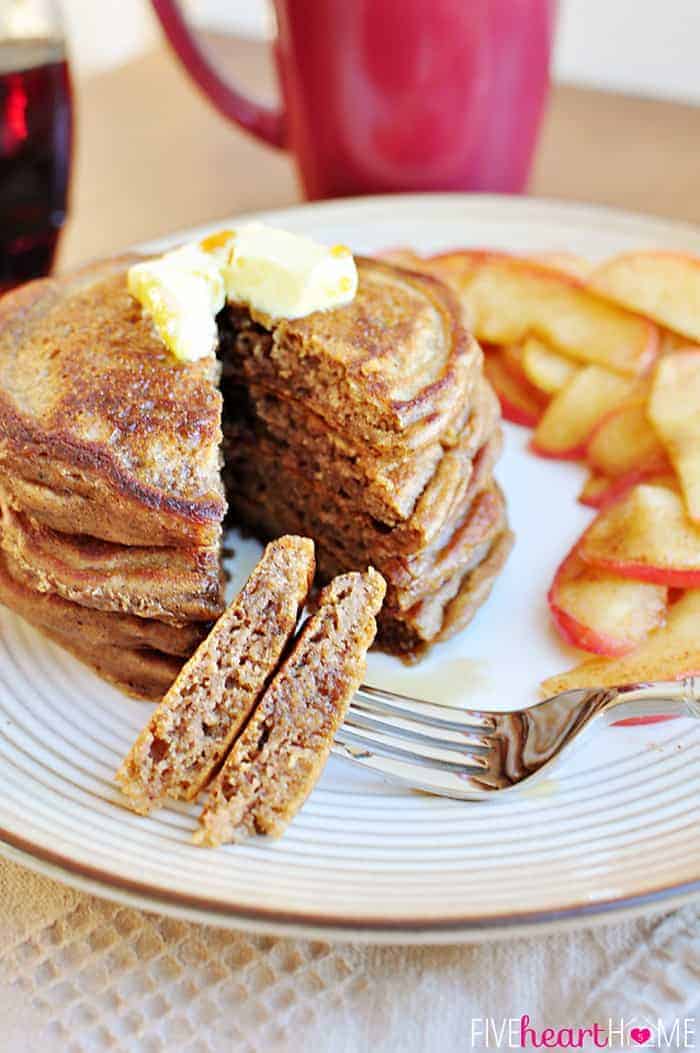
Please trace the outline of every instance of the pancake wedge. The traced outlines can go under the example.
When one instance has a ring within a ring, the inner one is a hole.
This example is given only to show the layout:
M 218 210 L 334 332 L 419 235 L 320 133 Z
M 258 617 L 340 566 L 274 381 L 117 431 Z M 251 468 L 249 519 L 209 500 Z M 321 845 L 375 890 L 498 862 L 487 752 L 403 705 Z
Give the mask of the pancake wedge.
M 271 683 L 211 787 L 194 840 L 211 848 L 256 832 L 279 836 L 305 801 L 317 781 L 326 762 L 336 730 L 342 722 L 348 706 L 364 675 L 366 654 L 376 632 L 375 617 L 381 607 L 385 586 L 382 577 L 370 568 L 365 574 L 353 573 L 338 577 L 321 592 L 318 609 L 306 622 L 290 654 Z
M 274 670 L 294 630 L 313 579 L 315 569 L 313 543 L 305 538 L 283 537 L 269 544 L 238 597 L 229 607 L 183 669 L 127 755 L 116 776 L 130 808 L 145 815 L 169 797 L 192 800 L 214 772 L 249 715 Z

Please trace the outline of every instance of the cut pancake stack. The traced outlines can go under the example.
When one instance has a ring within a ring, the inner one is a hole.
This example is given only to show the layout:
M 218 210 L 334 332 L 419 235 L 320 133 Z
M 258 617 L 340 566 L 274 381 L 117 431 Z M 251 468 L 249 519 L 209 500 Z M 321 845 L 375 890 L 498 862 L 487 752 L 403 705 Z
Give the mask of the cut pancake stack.
M 219 476 L 220 396 L 216 386 L 218 368 L 212 361 L 173 368 L 171 359 L 126 290 L 124 259 L 92 266 L 67 279 L 39 281 L 4 299 L 0 313 L 0 600 L 99 672 L 132 694 L 159 699 L 223 608 L 219 542 L 225 505 Z
M 482 374 L 482 352 L 462 326 L 461 307 L 442 282 L 377 261 L 359 260 L 359 293 L 344 307 L 277 324 L 232 306 L 221 311 L 219 356 L 186 363 L 172 357 L 127 289 L 126 272 L 136 256 L 97 263 L 64 278 L 39 280 L 2 298 L 0 312 L 0 600 L 107 677 L 137 696 L 160 698 L 223 609 L 220 545 L 227 497 L 233 523 L 245 523 L 264 538 L 296 533 L 314 538 L 321 580 L 375 566 L 389 584 L 379 622 L 379 646 L 410 656 L 463 627 L 486 597 L 511 545 L 502 495 L 491 476 L 501 443 L 497 402 Z
M 379 645 L 392 652 L 412 657 L 466 625 L 487 595 L 513 543 L 507 526 L 504 499 L 492 475 L 501 447 L 499 404 L 482 374 L 482 351 L 464 330 L 459 305 L 442 283 L 377 261 L 359 260 L 360 285 L 354 301 L 342 310 L 276 324 L 241 310 L 229 313 L 222 337 L 226 487 L 233 518 L 266 536 L 297 532 L 314 538 L 321 579 L 371 564 L 386 578 L 388 589 L 379 621 Z

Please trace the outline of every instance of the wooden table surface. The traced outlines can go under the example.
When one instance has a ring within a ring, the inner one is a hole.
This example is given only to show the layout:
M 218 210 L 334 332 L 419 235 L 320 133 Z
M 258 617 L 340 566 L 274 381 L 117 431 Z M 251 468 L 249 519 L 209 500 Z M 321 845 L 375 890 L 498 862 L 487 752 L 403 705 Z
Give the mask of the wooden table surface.
M 60 268 L 172 231 L 247 210 L 287 205 L 301 199 L 292 162 L 285 154 L 262 146 L 221 118 L 195 89 L 166 46 L 117 69 L 76 83 L 77 135 L 70 218 L 63 235 L 59 257 Z M 700 108 L 659 102 L 563 86 L 553 89 L 530 187 L 535 195 L 603 203 L 700 222 Z M 269 96 L 274 88 L 268 49 L 256 42 L 218 42 L 242 83 Z

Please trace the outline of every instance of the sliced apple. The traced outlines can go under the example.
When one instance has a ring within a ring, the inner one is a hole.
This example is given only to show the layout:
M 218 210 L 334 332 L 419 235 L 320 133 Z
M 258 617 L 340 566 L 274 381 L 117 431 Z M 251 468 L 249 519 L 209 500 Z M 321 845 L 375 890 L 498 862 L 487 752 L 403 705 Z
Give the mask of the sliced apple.
M 700 530 L 687 517 L 679 494 L 662 485 L 641 484 L 636 486 L 623 497 L 603 510 L 582 536 L 578 550 L 580 557 L 587 563 L 627 578 L 682 588 L 700 587 Z
M 602 501 L 612 485 L 612 479 L 593 470 L 591 470 L 586 478 L 578 496 L 578 501 L 587 506 L 595 508 L 599 508 Z
M 589 366 L 580 370 L 550 402 L 537 427 L 531 443 L 532 450 L 542 456 L 569 459 L 578 459 L 584 455 L 589 438 L 599 421 L 621 402 L 632 395 L 635 390 L 635 381 L 599 366 Z
M 598 423 L 588 443 L 586 454 L 588 462 L 595 471 L 616 478 L 637 471 L 659 471 L 669 467 L 665 450 L 651 424 L 647 415 L 646 398 L 632 400 L 619 406 L 608 414 Z
M 672 330 L 695 341 L 700 341 L 700 257 L 670 252 L 637 252 L 617 256 L 598 267 L 591 276 L 589 284 L 592 289 L 613 301 L 645 315 Z
M 700 673 L 700 590 L 694 589 L 686 592 L 668 610 L 666 624 L 652 632 L 636 651 L 624 657 L 613 659 L 597 658 L 588 660 L 569 671 L 545 680 L 541 686 L 542 697 L 551 697 L 561 692 L 576 688 L 620 685 L 679 679 Z
M 535 337 L 528 337 L 522 346 L 521 365 L 524 374 L 529 381 L 544 394 L 552 395 L 560 391 L 581 367 L 577 363 L 555 351 L 542 341 Z
M 646 371 L 658 352 L 658 330 L 651 322 L 612 304 L 592 293 L 582 281 L 561 271 L 525 259 L 498 253 L 467 252 L 445 254 L 431 258 L 430 269 L 452 284 L 462 298 L 471 327 L 479 340 L 505 345 L 519 343 L 534 334 L 560 352 L 579 361 L 594 363 L 625 374 L 635 375 Z
M 649 417 L 678 475 L 688 513 L 695 522 L 700 522 L 700 351 L 691 350 L 678 352 L 662 359 L 655 370 L 648 408 Z
M 589 566 L 580 559 L 575 548 L 559 567 L 548 595 L 549 606 L 557 629 L 566 641 L 575 647 L 598 654 L 616 656 L 628 653 L 640 644 L 650 631 L 662 623 L 665 615 L 668 591 L 665 586 L 632 581 Z
M 505 367 L 519 380 L 529 385 L 529 381 L 523 370 L 523 347 L 520 345 L 509 345 L 500 349 L 501 358 Z
M 598 510 L 604 510 L 620 499 L 638 484 L 645 483 L 662 486 L 676 490 L 677 484 L 675 477 L 670 471 L 659 471 L 656 466 L 651 464 L 643 467 L 632 469 L 628 472 L 615 478 L 611 478 L 592 471 L 585 481 L 578 498 L 580 503 Z
M 527 427 L 534 427 L 540 418 L 544 409 L 545 403 L 540 393 L 525 380 L 518 377 L 513 370 L 506 365 L 501 349 L 486 354 L 484 360 L 484 372 L 494 389 L 499 399 L 503 418 L 511 422 Z

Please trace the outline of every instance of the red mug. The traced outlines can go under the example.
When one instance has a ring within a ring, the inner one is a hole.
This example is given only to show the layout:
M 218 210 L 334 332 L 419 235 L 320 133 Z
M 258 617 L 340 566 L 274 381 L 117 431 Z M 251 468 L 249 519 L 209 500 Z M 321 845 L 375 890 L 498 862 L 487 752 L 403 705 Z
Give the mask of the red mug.
M 275 51 L 284 107 L 272 110 L 249 99 L 214 68 L 198 43 L 175 0 L 151 0 L 169 40 L 191 75 L 221 112 L 266 143 L 291 150 L 297 161 L 305 194 L 310 199 L 396 191 L 455 190 L 521 192 L 527 181 L 547 94 L 556 0 L 275 0 L 278 30 Z

